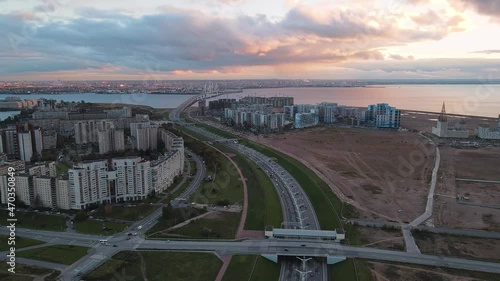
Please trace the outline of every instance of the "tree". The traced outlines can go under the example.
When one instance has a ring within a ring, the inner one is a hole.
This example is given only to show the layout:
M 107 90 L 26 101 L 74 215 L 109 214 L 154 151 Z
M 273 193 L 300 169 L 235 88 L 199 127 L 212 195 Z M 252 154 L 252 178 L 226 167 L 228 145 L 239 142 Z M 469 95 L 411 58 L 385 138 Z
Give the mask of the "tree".
M 75 215 L 75 221 L 83 221 L 87 219 L 87 215 L 85 211 L 81 210 Z
M 169 204 L 165 207 L 163 207 L 162 212 L 162 217 L 166 219 L 172 218 L 174 215 L 174 211 L 172 206 L 170 205 L 172 204 Z

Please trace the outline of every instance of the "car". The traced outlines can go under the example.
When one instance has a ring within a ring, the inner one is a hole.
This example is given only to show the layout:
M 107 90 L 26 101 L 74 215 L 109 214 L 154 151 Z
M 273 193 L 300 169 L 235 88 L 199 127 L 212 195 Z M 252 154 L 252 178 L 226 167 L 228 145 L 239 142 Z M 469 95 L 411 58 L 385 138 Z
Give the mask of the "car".
M 301 247 L 305 247 L 306 245 L 307 244 L 302 244 Z
M 314 273 L 310 273 L 310 276 L 313 277 L 314 275 Z
M 287 248 L 285 248 L 284 251 L 288 252 L 290 250 Z
M 113 247 L 117 247 L 116 243 L 115 245 L 114 243 Z

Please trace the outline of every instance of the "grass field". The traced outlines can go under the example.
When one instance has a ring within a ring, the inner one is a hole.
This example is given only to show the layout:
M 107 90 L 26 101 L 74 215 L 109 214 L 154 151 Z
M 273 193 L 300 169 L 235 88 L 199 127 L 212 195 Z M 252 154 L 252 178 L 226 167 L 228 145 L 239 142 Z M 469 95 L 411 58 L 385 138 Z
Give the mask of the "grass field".
M 11 248 L 9 247 L 14 247 L 17 249 L 43 244 L 45 243 L 45 242 L 22 237 L 18 236 L 16 236 L 15 241 L 15 245 L 8 245 L 8 238 L 9 236 L 4 235 L 0 235 L 0 251 L 6 251 Z
M 280 267 L 279 265 L 268 260 L 260 256 L 244 255 L 234 255 L 222 280 L 223 281 L 237 281 L 241 280 L 250 281 L 260 281 L 277 280 L 279 279 Z
M 267 226 L 281 227 L 280 226 L 283 219 L 281 207 L 278 195 L 269 177 L 254 163 L 238 153 L 233 159 L 241 169 L 246 179 L 248 194 L 248 209 L 247 216 L 244 228 L 248 230 L 263 230 Z
M 209 215 L 192 222 L 183 227 L 173 230 L 169 232 L 170 235 L 183 238 L 218 239 L 234 239 L 236 234 L 241 214 L 241 213 L 220 212 L 213 215 Z
M 127 225 L 121 223 L 111 222 L 105 222 L 89 219 L 84 220 L 86 221 L 75 222 L 75 231 L 87 234 L 104 235 L 110 235 L 124 231 Z M 103 229 L 104 226 L 107 229 Z
M 65 264 L 70 265 L 77 261 L 81 258 L 86 255 L 89 248 L 85 247 L 69 245 L 56 245 L 23 251 L 17 253 L 17 256 L 21 257 L 50 262 Z
M 235 151 L 221 144 L 214 144 L 215 147 L 225 153 L 230 153 L 237 156 L 231 158 L 238 166 L 246 179 L 248 194 L 248 209 L 247 218 L 245 224 L 245 229 L 252 230 L 263 230 L 266 225 L 280 227 L 282 220 L 282 213 L 279 198 L 271 181 L 267 175 L 263 171 L 258 168 L 256 164 L 242 156 Z M 188 133 L 202 140 L 206 140 L 206 138 L 187 129 L 183 129 L 185 133 Z M 235 137 L 227 133 L 223 135 L 221 132 L 221 136 L 234 138 Z M 209 130 L 212 127 L 201 125 L 199 126 Z
M 149 215 L 159 207 L 148 204 L 141 204 L 133 207 L 113 207 L 109 213 L 106 212 L 104 207 L 100 207 L 97 212 L 93 215 L 94 217 L 107 218 L 123 220 L 130 221 L 136 221 L 141 219 Z
M 23 228 L 44 230 L 57 231 L 64 231 L 66 228 L 66 218 L 61 216 L 57 216 L 41 214 L 33 212 L 23 212 L 17 211 L 16 216 L 17 220 L 16 227 Z M 8 210 L 0 210 L 0 221 L 5 222 L 8 217 Z
M 27 275 L 33 275 L 39 277 L 47 276 L 45 278 L 39 280 L 52 281 L 56 281 L 55 277 L 57 277 L 60 273 L 60 271 L 49 269 L 32 266 L 24 265 L 25 264 L 16 263 L 15 274 L 10 273 L 6 270 L 10 267 L 5 263 L 0 263 L 0 280 L 5 281 L 17 281 L 29 280 L 31 281 L 35 279 Z
M 152 281 L 177 281 L 181 280 L 200 281 L 214 280 L 222 263 L 217 257 L 211 254 L 201 253 L 183 253 L 161 252 L 149 251 L 133 252 L 125 251 L 117 254 L 101 266 L 86 276 L 85 280 L 93 281 L 102 280 L 113 280 L 119 277 L 119 280 L 138 281 L 146 279 Z
M 203 204 L 216 204 L 222 200 L 227 200 L 229 204 L 241 203 L 243 199 L 243 187 L 236 169 L 232 163 L 223 155 L 216 153 L 217 160 L 220 165 L 219 169 L 214 169 L 216 168 L 207 165 L 207 175 L 213 176 L 216 179 L 210 182 L 203 181 L 201 185 L 194 193 L 191 198 L 191 201 Z

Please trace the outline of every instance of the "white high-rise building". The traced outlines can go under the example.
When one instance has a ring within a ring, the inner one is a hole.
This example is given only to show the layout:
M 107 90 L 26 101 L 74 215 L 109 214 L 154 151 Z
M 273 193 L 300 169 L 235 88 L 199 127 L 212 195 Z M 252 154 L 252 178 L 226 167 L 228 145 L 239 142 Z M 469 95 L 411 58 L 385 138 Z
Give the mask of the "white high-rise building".
M 181 175 L 184 167 L 183 160 L 184 156 L 182 151 L 176 150 L 166 154 L 162 156 L 157 160 L 151 162 L 151 166 L 152 182 L 155 192 L 162 192 L 166 190 L 173 182 L 176 176 Z
M 108 130 L 114 128 L 114 122 L 107 120 L 84 120 L 86 121 L 81 121 L 74 123 L 74 132 L 76 145 L 77 144 L 93 143 L 98 142 L 98 131 Z
M 35 146 L 35 150 L 37 154 L 41 155 L 43 148 L 43 136 L 41 128 L 38 128 L 33 130 Z
M 116 174 L 115 191 L 117 201 L 118 200 L 137 200 L 145 198 L 152 190 L 152 179 L 150 165 L 150 161 L 144 161 L 139 157 L 126 157 L 122 158 L 118 158 L 112 159 L 112 167 Z
M 68 170 L 70 186 L 71 209 L 82 209 L 87 207 L 91 203 L 97 203 L 110 202 L 111 200 L 107 178 L 107 160 L 101 160 L 99 161 L 90 161 L 82 163 L 73 168 Z
M 57 207 L 55 184 L 55 178 L 47 177 L 33 177 L 34 195 L 34 201 L 33 203 L 36 207 L 55 208 Z
M 158 125 L 153 125 L 149 122 L 141 122 L 139 123 L 131 123 L 130 126 L 131 135 L 134 142 L 134 147 L 139 150 L 156 150 L 158 147 Z
M 29 132 L 26 132 L 18 133 L 19 149 L 19 155 L 20 159 L 26 162 L 31 161 L 31 159 L 33 155 L 33 147 L 32 143 L 31 132 L 27 131 Z
M 33 166 L 29 167 L 26 168 L 29 175 L 38 176 L 45 176 L 56 177 L 56 166 L 55 162 L 51 161 L 53 162 L 38 163 Z
M 57 207 L 60 209 L 66 210 L 71 209 L 70 188 L 70 184 L 68 180 L 61 179 L 57 179 L 56 181 Z
M 33 204 L 34 202 L 33 177 L 26 175 L 19 175 L 15 177 L 15 192 L 18 205 L 24 204 L 29 206 Z M 1 204 L 7 204 L 8 200 L 8 175 L 0 175 L 0 182 Z
M 123 130 L 110 129 L 105 131 L 99 131 L 98 133 L 99 153 L 104 154 L 115 151 L 120 151 L 125 149 L 124 132 Z
M 19 144 L 18 135 L 15 129 L 8 129 L 4 131 L 5 137 L 5 143 L 6 151 L 5 151 L 10 159 L 19 157 Z

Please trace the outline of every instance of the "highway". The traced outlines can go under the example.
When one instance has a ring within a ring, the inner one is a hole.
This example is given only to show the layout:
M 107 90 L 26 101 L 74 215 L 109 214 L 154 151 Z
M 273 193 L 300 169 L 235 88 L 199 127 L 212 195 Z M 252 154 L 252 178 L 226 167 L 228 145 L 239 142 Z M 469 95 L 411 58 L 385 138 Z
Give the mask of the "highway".
M 184 199 L 187 200 L 196 190 L 198 188 L 205 177 L 206 172 L 206 168 L 204 162 L 201 157 L 200 157 L 194 153 L 187 149 L 185 151 L 190 155 L 195 162 L 197 168 L 196 173 L 193 180 L 185 191 L 181 193 L 181 194 L 178 198 Z
M 273 179 L 273 183 L 278 194 L 281 202 L 284 220 L 283 228 L 321 229 L 315 212 L 311 203 L 302 188 L 289 172 L 274 161 L 268 157 L 252 149 L 232 141 L 225 141 L 225 138 L 201 128 L 193 126 L 188 128 L 212 140 L 220 142 L 239 152 L 253 161 Z M 302 262 L 297 259 L 284 259 L 282 263 L 279 281 L 304 281 L 309 280 L 310 274 L 302 278 L 296 270 L 310 269 L 315 268 L 313 275 L 315 280 L 324 281 L 328 280 L 327 266 L 326 261 L 311 260 L 303 266 Z M 171 111 L 169 117 L 171 121 L 181 124 L 180 113 L 196 101 L 198 97 L 193 97 L 175 109 Z
M 126 234 L 115 236 L 109 238 L 110 247 L 103 245 L 93 240 L 97 236 L 80 234 L 78 238 L 81 241 L 94 242 L 94 246 L 87 256 L 64 270 L 65 274 L 63 280 L 74 280 L 74 270 L 78 268 L 87 272 L 101 263 L 109 256 L 119 251 L 128 250 L 151 250 L 174 251 L 215 252 L 221 255 L 253 254 L 251 255 L 268 254 L 287 256 L 323 257 L 327 255 L 334 256 L 344 256 L 350 258 L 357 258 L 434 266 L 495 273 L 500 273 L 500 263 L 489 262 L 449 257 L 428 255 L 365 247 L 348 246 L 337 243 L 314 240 L 293 240 L 277 239 L 230 241 L 182 241 L 146 240 L 140 236 L 133 236 L 131 240 L 123 239 Z M 17 235 L 30 238 L 39 237 L 49 240 L 45 231 L 28 231 L 21 229 L 17 229 Z M 66 235 L 58 244 L 68 244 L 61 241 L 69 241 L 74 234 L 62 232 L 59 237 Z M 2 227 L 0 234 L 7 234 L 8 230 Z
M 270 158 L 255 150 L 240 144 L 234 141 L 225 140 L 225 138 L 199 127 L 191 126 L 189 129 L 212 140 L 217 140 L 222 144 L 227 146 L 248 158 L 257 164 L 261 169 L 267 173 L 272 180 L 281 202 L 284 220 L 284 228 L 320 229 L 320 227 L 316 214 L 312 205 L 304 191 L 290 173 Z M 315 280 L 328 280 L 327 265 L 325 261 L 314 259 L 307 261 L 305 265 L 306 271 L 311 271 L 304 280 L 296 270 L 304 270 L 303 263 L 299 259 L 293 258 L 282 259 L 282 264 L 280 274 L 280 281 L 292 281 L 309 280 L 309 277 L 314 277 Z

